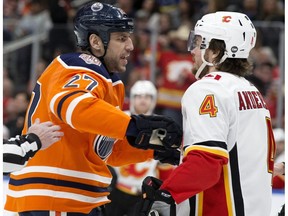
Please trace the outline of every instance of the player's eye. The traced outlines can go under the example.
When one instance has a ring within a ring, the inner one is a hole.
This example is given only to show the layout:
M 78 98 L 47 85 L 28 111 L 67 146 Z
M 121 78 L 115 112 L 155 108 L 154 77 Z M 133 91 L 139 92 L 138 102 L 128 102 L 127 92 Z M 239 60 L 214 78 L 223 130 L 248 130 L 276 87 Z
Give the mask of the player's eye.
M 127 40 L 127 36 L 122 35 L 122 36 L 119 37 L 119 40 L 123 42 L 125 42 Z

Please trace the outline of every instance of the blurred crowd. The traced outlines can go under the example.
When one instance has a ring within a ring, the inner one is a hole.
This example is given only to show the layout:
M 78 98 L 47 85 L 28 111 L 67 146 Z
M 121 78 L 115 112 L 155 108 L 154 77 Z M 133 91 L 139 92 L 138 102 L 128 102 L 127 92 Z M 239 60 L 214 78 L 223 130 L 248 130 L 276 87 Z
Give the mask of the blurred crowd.
M 132 85 L 138 80 L 152 80 L 158 89 L 158 99 L 155 113 L 170 116 L 181 125 L 181 109 L 180 104 L 182 95 L 189 85 L 196 81 L 191 72 L 193 64 L 191 56 L 186 47 L 188 35 L 197 20 L 207 13 L 226 10 L 246 13 L 255 24 L 258 34 L 257 43 L 251 54 L 251 59 L 254 65 L 252 75 L 247 77 L 259 90 L 263 95 L 274 120 L 277 116 L 277 101 L 285 99 L 278 97 L 277 91 L 284 91 L 284 86 L 280 79 L 282 71 L 279 65 L 279 53 L 280 33 L 284 25 L 284 0 L 136 0 L 108 0 L 104 1 L 98 0 L 104 3 L 116 4 L 130 16 L 134 18 L 135 24 L 135 30 L 133 36 L 134 50 L 130 57 L 126 73 L 119 74 L 126 86 L 127 99 L 123 109 L 129 108 L 129 92 Z M 41 55 L 33 72 L 38 78 L 53 58 L 62 53 L 76 51 L 73 29 L 73 18 L 77 9 L 88 0 L 3 0 L 3 33 L 4 45 L 20 40 L 27 36 L 39 33 L 47 32 L 47 39 L 41 42 Z M 4 55 L 3 82 L 3 119 L 5 136 L 14 136 L 21 133 L 25 112 L 29 102 L 34 83 L 31 83 L 31 68 L 32 46 L 28 45 L 13 52 Z M 283 112 L 281 129 L 284 129 L 284 110 Z M 256 25 L 259 21 L 263 25 Z

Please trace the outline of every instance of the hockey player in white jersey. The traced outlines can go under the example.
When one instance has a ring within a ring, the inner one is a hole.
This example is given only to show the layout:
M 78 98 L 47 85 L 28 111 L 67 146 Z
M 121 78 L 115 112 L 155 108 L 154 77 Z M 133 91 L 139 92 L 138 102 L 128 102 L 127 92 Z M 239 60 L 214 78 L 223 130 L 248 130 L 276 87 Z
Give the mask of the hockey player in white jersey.
M 144 189 L 148 191 L 145 198 L 151 201 L 161 201 L 171 204 L 177 202 L 177 215 L 182 216 L 221 216 L 270 216 L 272 189 L 271 184 L 275 150 L 275 144 L 272 131 L 270 114 L 263 98 L 257 88 L 243 77 L 249 73 L 250 65 L 248 58 L 250 50 L 254 47 L 256 40 L 256 29 L 250 20 L 245 14 L 233 12 L 217 12 L 203 16 L 196 24 L 194 30 L 189 35 L 188 48 L 195 63 L 193 72 L 198 80 L 189 87 L 182 98 L 183 128 L 184 129 L 183 148 L 184 157 L 182 162 L 162 184 L 155 187 L 153 177 L 145 181 L 151 189 Z

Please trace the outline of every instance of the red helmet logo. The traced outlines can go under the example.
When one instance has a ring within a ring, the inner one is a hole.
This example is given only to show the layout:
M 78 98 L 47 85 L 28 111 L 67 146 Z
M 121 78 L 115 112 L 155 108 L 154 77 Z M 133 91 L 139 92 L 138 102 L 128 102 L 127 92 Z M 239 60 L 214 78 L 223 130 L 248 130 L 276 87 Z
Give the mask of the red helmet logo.
M 223 16 L 222 18 L 222 22 L 227 22 L 227 23 L 231 21 L 231 16 Z

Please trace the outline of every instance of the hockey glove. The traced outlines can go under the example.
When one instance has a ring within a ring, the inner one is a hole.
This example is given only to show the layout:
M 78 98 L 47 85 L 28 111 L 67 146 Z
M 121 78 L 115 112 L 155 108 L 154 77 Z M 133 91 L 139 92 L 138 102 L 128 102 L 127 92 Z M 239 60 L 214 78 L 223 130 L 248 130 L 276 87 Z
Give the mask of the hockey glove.
M 166 209 L 168 208 L 169 215 L 175 215 L 175 202 L 173 198 L 169 192 L 164 190 L 159 190 L 160 187 L 162 183 L 162 181 L 154 177 L 150 176 L 147 176 L 143 181 L 142 185 L 142 189 L 143 199 L 140 206 L 141 206 L 140 210 L 138 215 L 145 216 L 149 215 L 149 212 L 152 213 L 151 208 L 154 209 L 154 207 L 158 206 L 158 210 L 162 209 L 160 208 Z
M 157 115 L 150 116 L 142 115 L 132 115 L 131 119 L 126 132 L 126 136 L 129 143 L 133 146 L 137 148 L 144 149 L 155 149 L 162 150 L 166 148 L 172 148 L 176 149 L 181 145 L 183 132 L 179 125 L 177 125 L 171 118 L 163 116 Z
M 154 153 L 154 159 L 157 160 L 158 160 L 162 163 L 168 163 L 172 165 L 179 165 L 180 159 L 180 150 L 178 149 L 169 149 L 167 148 L 163 150 L 155 150 Z
M 161 180 L 151 176 L 147 176 L 143 181 L 142 186 L 143 199 L 148 199 L 152 201 L 160 201 L 164 202 L 168 204 L 172 204 L 174 203 L 174 199 L 173 198 L 169 192 L 164 190 L 159 190 L 160 186 L 162 185 L 162 181 Z

